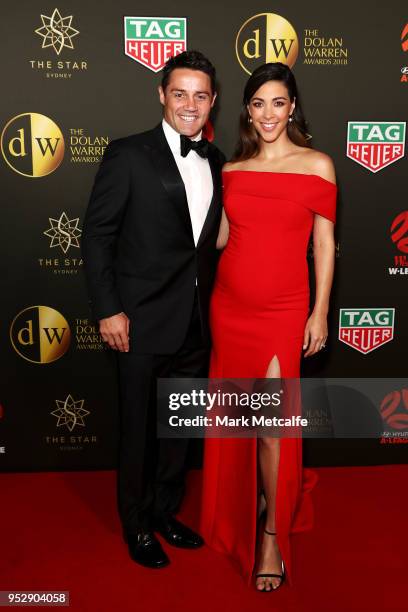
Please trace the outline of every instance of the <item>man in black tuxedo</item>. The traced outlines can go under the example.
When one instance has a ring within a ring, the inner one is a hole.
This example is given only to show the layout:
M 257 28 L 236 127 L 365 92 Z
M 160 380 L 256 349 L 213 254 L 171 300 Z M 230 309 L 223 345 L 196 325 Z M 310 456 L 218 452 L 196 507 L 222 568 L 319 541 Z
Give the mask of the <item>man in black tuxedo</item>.
M 201 537 L 174 517 L 183 496 L 187 439 L 158 439 L 156 435 L 156 377 L 205 377 L 207 373 L 210 338 L 208 323 L 208 309 L 217 259 L 216 243 L 221 213 L 221 169 L 225 159 L 221 151 L 200 136 L 216 99 L 215 68 L 200 52 L 188 51 L 170 59 L 164 69 L 159 95 L 163 110 L 163 121 L 152 130 L 113 141 L 107 147 L 94 184 L 83 227 L 82 250 L 91 307 L 95 318 L 99 320 L 102 337 L 118 353 L 120 400 L 120 452 L 118 474 L 118 505 L 124 533 L 132 559 L 146 566 L 156 568 L 166 566 L 170 561 L 153 532 L 158 531 L 169 543 L 179 547 L 196 548 L 203 544 Z

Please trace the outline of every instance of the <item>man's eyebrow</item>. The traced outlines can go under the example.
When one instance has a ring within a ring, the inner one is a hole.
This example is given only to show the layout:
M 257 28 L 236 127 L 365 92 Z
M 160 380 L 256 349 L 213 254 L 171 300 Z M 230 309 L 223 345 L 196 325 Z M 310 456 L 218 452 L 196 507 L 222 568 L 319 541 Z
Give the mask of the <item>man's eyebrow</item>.
M 174 87 L 169 90 L 172 92 L 178 91 L 179 92 L 186 93 L 186 90 L 181 88 L 179 88 Z M 206 90 L 202 90 L 204 91 L 196 91 L 193 93 L 198 94 L 205 94 L 210 95 L 210 92 Z

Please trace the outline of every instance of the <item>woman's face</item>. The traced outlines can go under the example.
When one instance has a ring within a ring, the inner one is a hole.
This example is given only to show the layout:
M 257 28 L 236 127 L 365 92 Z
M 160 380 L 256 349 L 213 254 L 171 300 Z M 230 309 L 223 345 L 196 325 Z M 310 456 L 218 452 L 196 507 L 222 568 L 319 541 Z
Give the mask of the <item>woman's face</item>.
M 290 116 L 295 108 L 295 100 L 290 102 L 288 91 L 284 83 L 280 81 L 268 81 L 259 88 L 251 99 L 247 107 L 249 114 L 252 119 L 252 123 L 259 136 L 266 142 L 275 142 L 285 130 Z

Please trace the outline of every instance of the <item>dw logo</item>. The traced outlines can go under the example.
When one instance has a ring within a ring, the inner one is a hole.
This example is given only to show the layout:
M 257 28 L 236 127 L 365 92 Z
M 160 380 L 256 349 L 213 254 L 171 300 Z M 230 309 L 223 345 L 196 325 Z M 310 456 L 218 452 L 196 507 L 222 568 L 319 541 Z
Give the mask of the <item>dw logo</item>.
M 273 13 L 262 13 L 251 17 L 242 25 L 238 32 L 236 39 L 236 55 L 239 63 L 245 72 L 250 74 L 260 65 L 267 62 L 282 62 L 292 67 L 295 63 L 297 58 L 299 45 L 297 35 L 291 23 L 281 16 Z
M 16 172 L 24 176 L 34 178 L 46 176 L 56 170 L 63 160 L 64 154 L 64 137 L 58 125 L 48 117 L 37 113 L 24 113 L 13 118 L 6 124 L 1 135 L 1 150 L 6 163 Z

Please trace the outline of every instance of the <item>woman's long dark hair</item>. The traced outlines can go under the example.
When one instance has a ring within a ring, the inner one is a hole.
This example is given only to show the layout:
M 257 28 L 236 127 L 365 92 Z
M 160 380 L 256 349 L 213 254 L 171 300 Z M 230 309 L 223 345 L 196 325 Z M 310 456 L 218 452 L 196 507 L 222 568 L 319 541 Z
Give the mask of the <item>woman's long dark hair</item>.
M 247 107 L 257 90 L 265 83 L 269 81 L 280 81 L 286 86 L 291 103 L 296 97 L 296 103 L 295 108 L 292 114 L 292 121 L 288 122 L 287 129 L 288 136 L 292 142 L 297 145 L 306 147 L 309 146 L 310 135 L 307 132 L 306 122 L 303 113 L 300 102 L 295 78 L 292 72 L 288 66 L 279 62 L 273 63 L 266 63 L 256 69 L 247 81 L 244 91 L 243 100 L 243 106 L 239 120 L 239 139 L 233 156 L 232 161 L 243 161 L 254 157 L 260 152 L 259 139 L 258 134 L 253 126 L 249 121 L 250 116 Z

